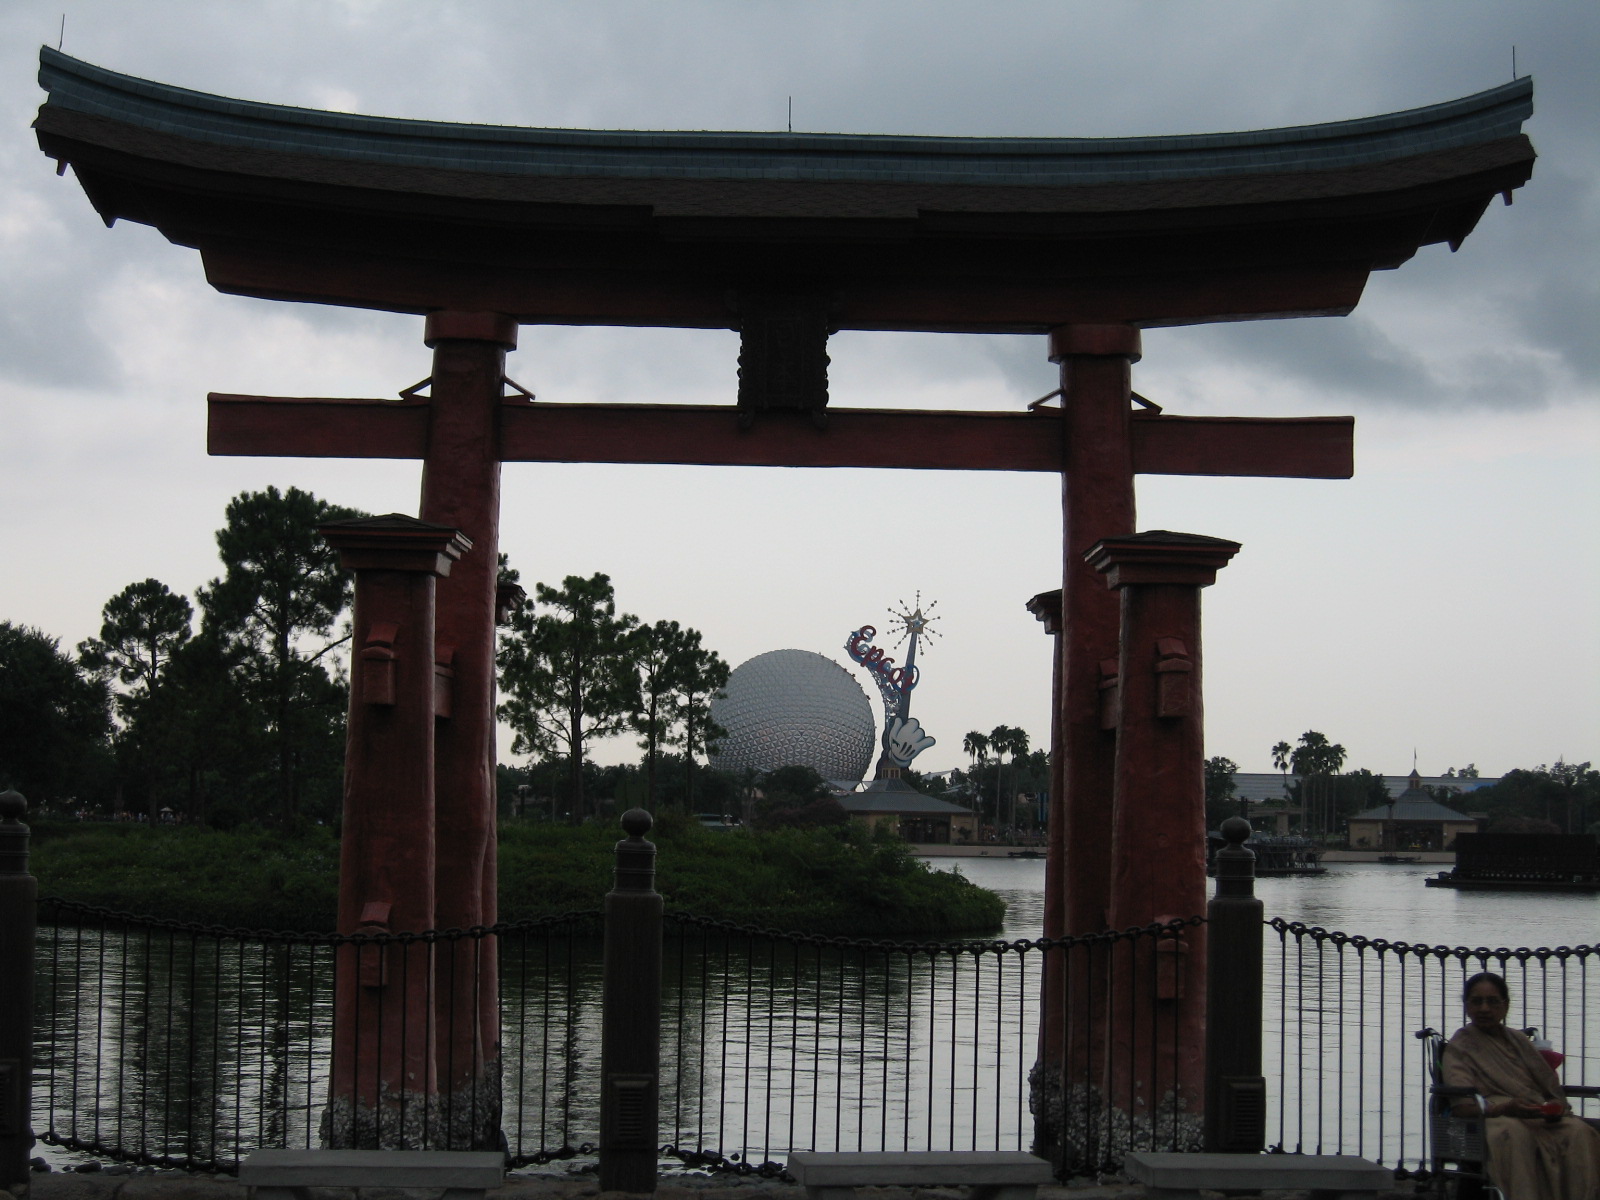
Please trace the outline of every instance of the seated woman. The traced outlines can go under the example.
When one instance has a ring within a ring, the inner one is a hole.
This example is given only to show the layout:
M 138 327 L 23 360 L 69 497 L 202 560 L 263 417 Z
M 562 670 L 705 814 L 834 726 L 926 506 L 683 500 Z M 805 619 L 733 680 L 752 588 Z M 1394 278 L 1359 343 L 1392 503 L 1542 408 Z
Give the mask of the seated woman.
M 1571 1114 L 1554 1071 L 1522 1032 L 1506 1027 L 1510 992 L 1502 976 L 1484 971 L 1466 980 L 1463 996 L 1468 1022 L 1444 1047 L 1441 1065 L 1442 1081 L 1449 1086 L 1471 1088 L 1485 1099 L 1489 1178 L 1511 1200 L 1593 1200 L 1600 1195 L 1600 1133 Z M 1477 1112 L 1476 1101 L 1466 1100 L 1453 1106 L 1463 1116 Z

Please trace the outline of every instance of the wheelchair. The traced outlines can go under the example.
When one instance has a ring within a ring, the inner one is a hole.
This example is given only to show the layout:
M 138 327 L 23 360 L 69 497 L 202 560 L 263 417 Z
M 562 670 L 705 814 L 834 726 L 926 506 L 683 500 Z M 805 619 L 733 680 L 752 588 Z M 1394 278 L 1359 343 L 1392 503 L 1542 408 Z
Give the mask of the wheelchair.
M 1486 1169 L 1487 1151 L 1484 1097 L 1467 1087 L 1450 1087 L 1441 1081 L 1441 1060 L 1446 1038 L 1433 1028 L 1424 1028 L 1414 1034 L 1422 1043 L 1429 1084 L 1427 1111 L 1431 1181 L 1437 1194 L 1456 1200 L 1506 1200 L 1503 1193 L 1490 1182 Z M 1600 1098 L 1600 1086 L 1564 1085 L 1562 1090 L 1567 1098 Z M 1452 1109 L 1462 1098 L 1476 1101 L 1477 1113 L 1465 1116 L 1457 1115 Z M 1532 1027 L 1520 1031 L 1531 1038 L 1538 1032 Z M 1600 1128 L 1600 1119 L 1585 1117 L 1587 1122 Z

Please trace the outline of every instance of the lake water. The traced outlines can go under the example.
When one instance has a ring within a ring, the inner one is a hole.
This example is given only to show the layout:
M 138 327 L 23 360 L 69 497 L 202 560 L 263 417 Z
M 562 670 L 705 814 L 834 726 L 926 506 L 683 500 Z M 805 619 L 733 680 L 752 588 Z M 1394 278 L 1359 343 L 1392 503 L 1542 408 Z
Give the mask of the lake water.
M 1326 875 L 1301 878 L 1267 878 L 1255 882 L 1266 915 L 1355 935 L 1433 945 L 1509 947 L 1575 946 L 1600 944 L 1600 896 L 1464 891 L 1425 887 L 1424 878 L 1448 868 L 1434 864 L 1329 863 Z M 1042 933 L 1045 867 L 1044 860 L 983 857 L 943 857 L 927 860 L 935 869 L 959 871 L 973 882 L 1001 894 L 1008 904 L 1004 935 L 1007 939 L 1036 938 Z

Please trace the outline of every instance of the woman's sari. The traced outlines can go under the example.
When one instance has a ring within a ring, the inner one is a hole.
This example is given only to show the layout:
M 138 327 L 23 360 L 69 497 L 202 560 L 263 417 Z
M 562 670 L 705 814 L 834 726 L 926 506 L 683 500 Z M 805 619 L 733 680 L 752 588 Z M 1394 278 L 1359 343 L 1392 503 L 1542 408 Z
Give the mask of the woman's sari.
M 1486 1119 L 1490 1178 L 1510 1200 L 1600 1200 L 1600 1132 L 1570 1114 L 1557 1120 L 1501 1116 Z M 1472 1088 L 1492 1106 L 1510 1101 L 1539 1106 L 1553 1100 L 1564 1102 L 1557 1075 L 1524 1034 L 1501 1026 L 1501 1035 L 1488 1034 L 1469 1024 L 1458 1031 L 1445 1046 L 1441 1066 L 1442 1080 L 1447 1086 Z

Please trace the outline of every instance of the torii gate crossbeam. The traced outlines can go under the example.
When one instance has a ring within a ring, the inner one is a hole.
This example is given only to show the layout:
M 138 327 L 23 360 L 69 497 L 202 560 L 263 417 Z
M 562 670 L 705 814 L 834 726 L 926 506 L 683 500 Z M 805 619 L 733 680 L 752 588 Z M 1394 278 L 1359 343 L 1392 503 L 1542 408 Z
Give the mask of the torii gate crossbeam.
M 1053 407 L 1025 413 L 830 408 L 820 428 L 802 415 L 775 412 L 742 430 L 734 407 L 535 403 L 507 396 L 498 409 L 501 461 L 531 462 L 881 468 L 1061 473 L 1065 465 L 1061 412 Z M 1272 418 L 1189 417 L 1138 410 L 1129 415 L 1135 474 L 1348 478 L 1353 474 L 1353 417 Z M 429 401 L 286 398 L 211 394 L 207 449 L 213 455 L 420 459 L 427 453 Z

